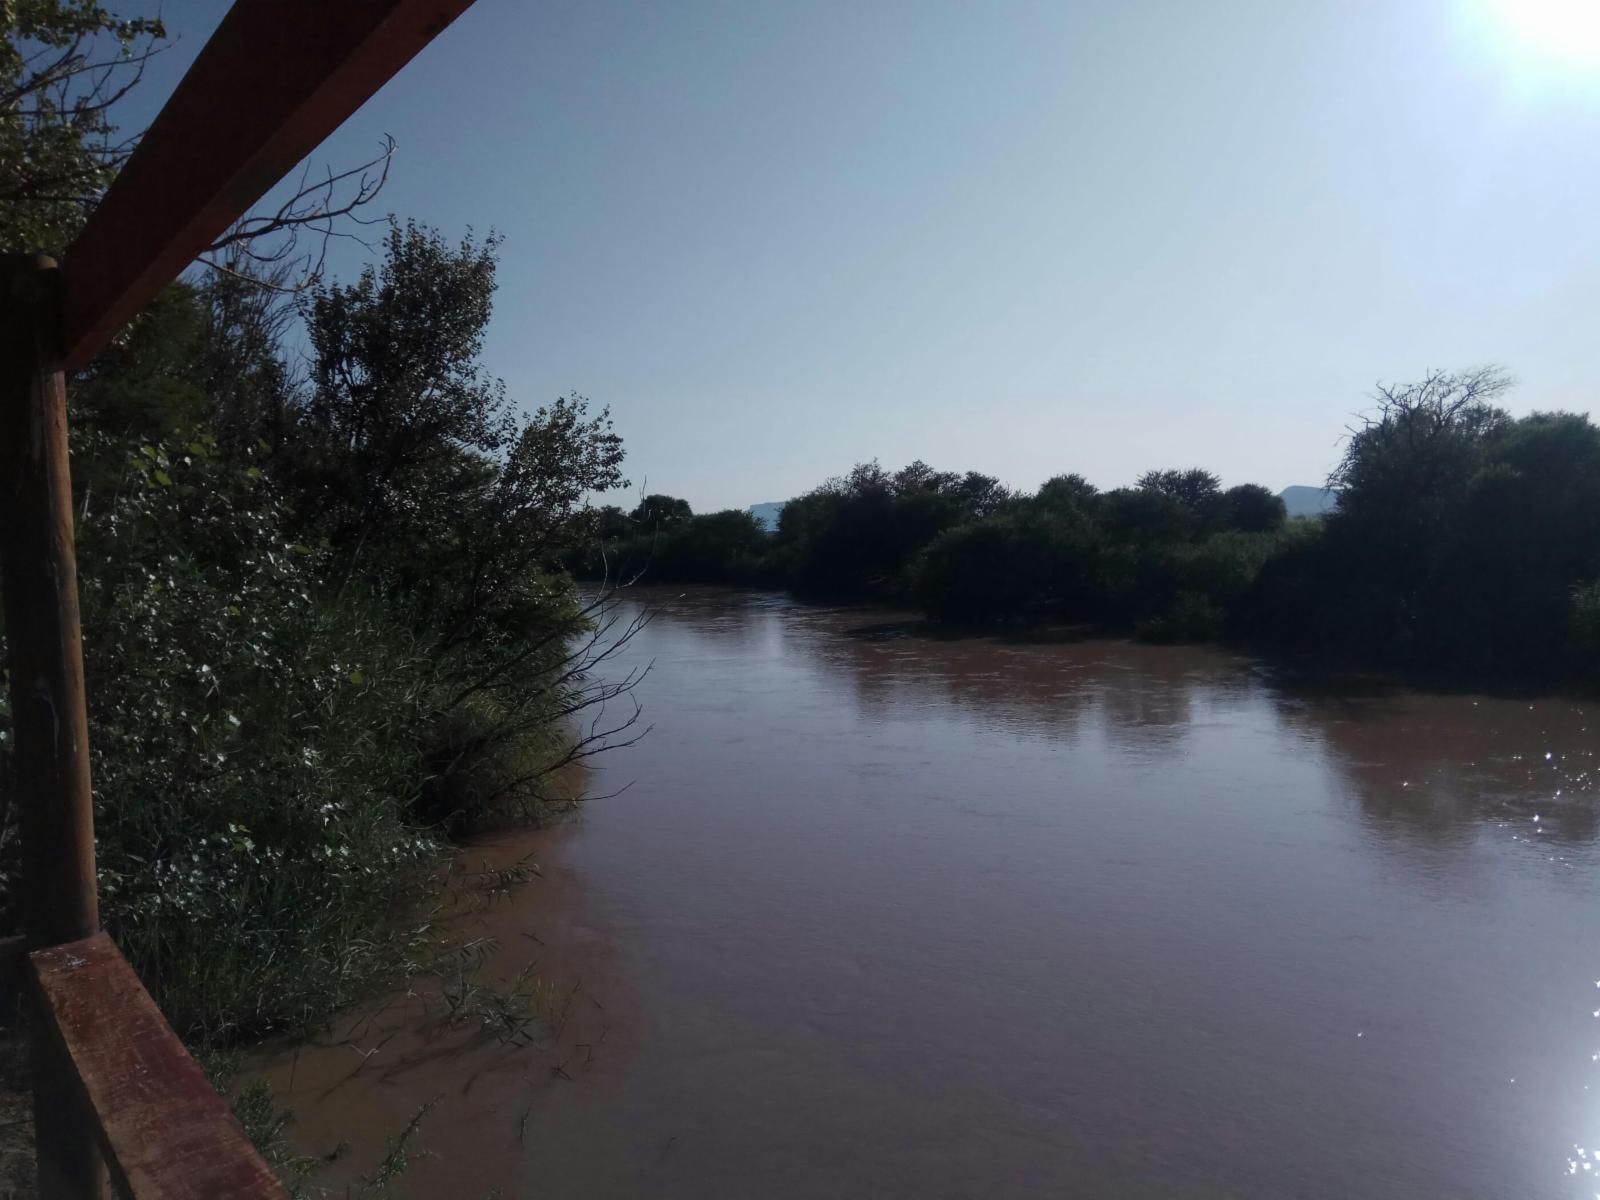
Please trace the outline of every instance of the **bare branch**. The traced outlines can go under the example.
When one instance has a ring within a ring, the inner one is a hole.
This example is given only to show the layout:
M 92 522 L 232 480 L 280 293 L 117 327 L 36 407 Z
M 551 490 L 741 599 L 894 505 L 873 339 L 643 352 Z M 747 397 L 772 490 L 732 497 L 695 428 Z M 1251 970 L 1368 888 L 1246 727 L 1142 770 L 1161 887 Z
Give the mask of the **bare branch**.
M 275 286 L 282 291 L 304 291 L 322 277 L 329 245 L 335 238 L 347 238 L 369 245 L 362 239 L 338 226 L 342 223 L 378 224 L 387 218 L 364 218 L 359 212 L 373 203 L 386 184 L 397 143 L 386 134 L 377 156 L 343 171 L 326 170 L 322 177 L 313 180 L 309 164 L 303 169 L 297 189 L 270 214 L 246 216 L 200 255 L 200 262 L 212 269 L 242 277 L 241 257 L 259 268 L 292 265 L 295 283 Z M 302 249 L 302 236 L 311 235 L 312 248 Z

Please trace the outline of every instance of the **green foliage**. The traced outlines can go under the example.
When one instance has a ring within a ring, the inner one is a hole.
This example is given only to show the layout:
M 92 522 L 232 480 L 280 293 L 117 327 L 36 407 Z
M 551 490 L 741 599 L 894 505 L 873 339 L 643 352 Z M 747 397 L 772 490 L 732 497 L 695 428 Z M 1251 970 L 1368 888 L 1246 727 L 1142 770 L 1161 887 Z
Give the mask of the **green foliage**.
M 1582 414 L 1535 414 L 1514 420 L 1491 404 L 1510 385 L 1493 369 L 1456 374 L 1435 373 L 1420 383 L 1380 391 L 1378 412 L 1352 439 L 1333 480 L 1340 488 L 1339 508 L 1324 521 L 1322 533 L 1270 565 L 1246 616 L 1258 635 L 1311 648 L 1329 657 L 1487 676 L 1558 678 L 1593 668 L 1585 647 L 1588 586 L 1600 573 L 1600 431 Z
M 103 919 L 177 1028 L 196 1047 L 223 1046 L 279 1029 L 304 1029 L 404 969 L 422 932 L 405 915 L 432 887 L 452 834 L 497 819 L 538 818 L 549 778 L 629 727 L 631 717 L 575 735 L 573 717 L 628 690 L 596 681 L 592 670 L 628 632 L 603 638 L 604 612 L 580 602 L 558 559 L 589 534 L 586 494 L 619 485 L 622 449 L 605 416 L 568 397 L 520 418 L 475 362 L 492 295 L 493 245 L 453 247 L 411 225 L 392 233 L 387 259 L 353 287 L 326 286 L 304 308 L 316 354 L 308 386 L 297 387 L 279 338 L 284 310 L 216 285 L 172 287 L 73 384 L 80 570 Z M 18 848 L 9 812 L 0 817 L 1 906 L 13 925 Z
M 208 317 L 199 290 L 183 282 L 170 285 L 105 348 L 73 381 L 72 401 L 77 418 L 107 436 L 103 444 L 116 449 L 129 441 L 177 440 L 201 425 L 210 411 L 200 349 Z M 121 466 L 113 462 L 110 467 L 114 474 Z
M 858 464 L 850 473 L 786 504 L 779 518 L 777 556 L 787 580 L 796 588 L 819 593 L 867 594 L 890 599 L 906 595 L 910 572 L 916 556 L 941 533 L 961 523 L 997 513 L 1010 495 L 994 478 L 977 473 L 938 472 L 918 460 L 891 476 L 876 462 Z
M 372 553 L 439 540 L 460 496 L 481 491 L 493 474 L 483 456 L 510 447 L 518 433 L 502 383 L 486 376 L 477 362 L 494 292 L 496 238 L 480 245 L 467 238 L 453 249 L 431 230 L 410 223 L 390 229 L 382 262 L 367 268 L 353 285 L 318 284 L 304 309 L 314 360 L 312 388 L 297 406 L 295 434 L 279 451 L 298 490 L 321 497 L 314 516 L 321 529 L 340 547 L 365 546 L 376 533 L 385 539 Z
M 917 605 L 940 619 L 968 623 L 982 623 L 1049 612 L 1077 566 L 1057 524 L 1010 513 L 983 518 L 951 528 L 938 535 L 921 555 L 913 575 L 911 593 Z
M 74 479 L 102 919 L 176 1028 L 202 1057 L 277 1030 L 305 1031 L 376 986 L 396 982 L 437 950 L 425 906 L 438 890 L 452 834 L 498 819 L 539 819 L 551 779 L 625 735 L 639 713 L 604 722 L 607 702 L 625 697 L 636 677 L 606 684 L 594 670 L 638 628 L 615 623 L 606 599 L 584 603 L 560 564 L 597 526 L 587 496 L 624 485 L 621 440 L 581 396 L 562 397 L 527 416 L 478 362 L 493 299 L 498 239 L 449 243 L 413 223 L 391 227 L 382 258 L 348 285 L 320 279 L 298 302 L 246 270 L 172 284 L 71 380 Z M 62 252 L 133 147 L 111 117 L 164 31 L 158 19 L 123 19 L 89 0 L 0 0 L 0 236 L 11 249 Z M 0 925 L 15 931 L 20 848 L 12 797 L 8 692 L 0 688 Z M 282 1115 L 259 1086 L 239 1094 L 234 1111 L 296 1192 L 309 1164 L 286 1153 Z M 420 1112 L 367 1179 L 361 1194 L 376 1194 L 404 1171 Z M 535 980 L 515 997 L 540 1019 L 558 998 Z
M 1325 518 L 1288 522 L 1283 500 L 1255 483 L 1222 489 L 1216 476 L 1201 469 L 1149 471 L 1132 487 L 1101 493 L 1077 474 L 1053 477 L 1033 496 L 1011 493 L 986 476 L 936 471 L 920 461 L 892 474 L 871 461 L 784 505 L 776 537 L 650 538 L 611 537 L 608 565 L 668 579 L 782 583 L 804 592 L 914 603 L 935 618 L 962 623 L 1052 620 L 1093 622 L 1163 641 L 1232 637 L 1306 652 L 1335 661 L 1527 678 L 1593 677 L 1600 659 L 1600 431 L 1583 414 L 1539 413 L 1514 420 L 1493 404 L 1510 384 L 1498 370 L 1431 374 L 1418 383 L 1380 390 L 1377 411 L 1352 437 L 1331 479 L 1339 507 Z
M 132 149 L 137 138 L 121 136 L 110 112 L 117 100 L 136 84 L 153 45 L 167 36 L 159 19 L 122 18 L 90 0 L 10 0 L 0 5 L 0 95 L 6 98 L 0 109 L 0 243 L 9 249 L 60 253 L 68 245 L 88 212 Z
M 434 231 L 409 223 L 390 231 L 383 260 L 352 286 L 319 286 L 305 310 L 315 355 L 311 390 L 289 404 L 284 429 L 257 431 L 273 443 L 270 467 L 293 493 L 317 499 L 298 511 L 303 535 L 327 540 L 343 573 L 363 575 L 390 593 L 401 594 L 443 629 L 451 644 L 491 642 L 542 622 L 553 590 L 541 568 L 554 563 L 592 531 L 583 507 L 586 495 L 627 485 L 620 471 L 623 449 L 605 411 L 593 416 L 581 396 L 561 399 L 519 418 L 499 381 L 485 376 L 477 360 L 494 293 L 496 239 L 450 246 Z
M 774 540 L 757 518 L 744 510 L 727 510 L 649 525 L 635 518 L 623 518 L 619 524 L 614 515 L 601 512 L 599 538 L 571 558 L 576 572 L 587 577 L 650 582 L 705 582 L 729 584 L 753 584 L 773 581 L 773 569 L 769 559 Z M 687 511 L 686 502 L 672 501 Z
M 1213 640 L 1221 636 L 1225 628 L 1226 612 L 1203 593 L 1185 590 L 1178 592 L 1169 606 L 1161 614 L 1143 619 L 1137 625 L 1137 632 L 1142 639 L 1157 643 Z
M 669 529 L 639 532 L 639 517 L 666 510 L 671 498 L 655 496 L 629 519 L 615 509 L 601 515 L 598 525 L 608 531 L 576 559 L 590 576 L 788 585 L 805 592 L 911 602 L 938 619 L 969 624 L 1024 620 L 1091 621 L 1144 629 L 1166 640 L 1215 636 L 1286 534 L 1283 503 L 1264 489 L 1250 484 L 1223 494 L 1214 477 L 1203 471 L 1149 473 L 1140 487 L 1101 494 L 1078 475 L 1057 476 L 1032 496 L 1012 493 L 988 475 L 937 471 L 920 461 L 892 473 L 871 461 L 783 505 L 776 536 L 764 535 L 756 519 L 740 511 L 691 518 Z
M 1230 608 L 1250 592 L 1266 562 L 1281 549 L 1283 542 L 1275 533 L 1226 530 L 1212 535 L 1186 549 L 1175 562 L 1180 586 L 1191 593 L 1209 598 Z
M 671 529 L 685 524 L 694 516 L 690 504 L 685 500 L 661 494 L 652 494 L 645 497 L 630 515 L 632 522 L 642 531 L 654 532 Z
M 1091 512 L 1099 491 L 1079 474 L 1066 474 L 1051 478 L 1042 485 L 1035 497 L 1036 504 L 1044 510 L 1064 516 Z
M 1165 491 L 1149 486 L 1134 489 L 1122 488 L 1106 493 L 1097 509 L 1098 516 L 1113 540 L 1128 545 L 1175 543 L 1187 540 L 1199 532 L 1199 524 L 1194 514 L 1182 501 Z
M 296 543 L 284 531 L 286 508 L 262 472 L 220 461 L 204 436 L 184 446 L 144 445 L 126 457 L 123 478 L 97 519 L 85 522 L 80 548 L 103 918 L 181 1033 L 205 1046 L 310 1022 L 353 997 L 403 958 L 405 934 L 388 921 L 396 898 L 418 890 L 439 858 L 439 842 L 411 820 L 404 798 L 415 794 L 422 778 L 415 733 L 428 708 L 435 669 L 425 646 L 384 620 L 376 606 L 317 601 L 327 552 Z
M 1223 505 L 1219 478 L 1204 469 L 1195 468 L 1186 470 L 1154 470 L 1146 472 L 1138 480 L 1138 489 L 1156 493 L 1174 502 L 1199 520 L 1205 521 L 1214 520 Z
M 1263 533 L 1277 531 L 1287 521 L 1287 509 L 1283 499 L 1264 487 L 1254 484 L 1244 484 L 1228 489 L 1222 496 L 1222 515 L 1228 528 L 1251 533 Z

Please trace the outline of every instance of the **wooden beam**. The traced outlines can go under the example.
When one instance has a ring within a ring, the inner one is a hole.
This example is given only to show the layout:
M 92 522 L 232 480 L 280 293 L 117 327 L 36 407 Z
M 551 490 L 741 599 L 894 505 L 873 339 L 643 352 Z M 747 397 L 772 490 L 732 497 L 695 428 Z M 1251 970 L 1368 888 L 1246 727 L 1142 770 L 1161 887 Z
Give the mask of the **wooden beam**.
M 100 1142 L 115 1186 L 130 1200 L 211 1200 L 220 1196 L 246 1200 L 286 1200 L 286 1191 L 256 1151 L 227 1106 L 165 1022 L 151 997 L 106 934 L 100 933 L 88 939 L 33 951 L 30 957 L 41 1009 L 71 1062 L 98 1123 Z
M 59 274 L 54 261 L 44 256 L 0 255 L 0 567 L 4 573 L 4 597 L 24 878 L 22 891 L 28 939 L 33 947 L 84 937 L 98 930 L 92 800 L 77 585 L 64 378 L 58 346 Z
M 140 143 L 65 258 L 66 288 L 65 359 L 70 369 L 80 366 L 117 330 L 450 23 L 472 0 L 236 0 Z
M 34 948 L 87 937 L 98 930 L 93 811 L 77 588 L 64 378 L 59 351 L 59 272 L 53 259 L 11 254 L 0 258 L 0 549 L 14 744 L 15 786 L 22 852 L 22 898 L 27 943 Z M 90 1121 L 76 1095 L 69 1064 L 52 1047 L 36 1045 L 32 1064 L 39 1188 L 46 1200 L 89 1200 L 103 1195 L 102 1176 Z

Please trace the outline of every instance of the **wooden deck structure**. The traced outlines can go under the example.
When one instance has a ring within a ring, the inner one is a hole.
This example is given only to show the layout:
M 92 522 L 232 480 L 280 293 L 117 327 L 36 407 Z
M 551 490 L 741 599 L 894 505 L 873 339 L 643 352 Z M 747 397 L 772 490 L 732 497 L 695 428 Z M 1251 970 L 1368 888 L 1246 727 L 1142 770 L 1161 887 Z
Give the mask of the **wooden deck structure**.
M 236 0 L 62 261 L 24 252 L 0 256 L 0 543 L 22 853 L 27 996 L 31 1003 L 34 1109 L 41 1195 L 47 1200 L 103 1198 L 107 1183 L 134 1200 L 284 1196 L 284 1192 L 98 923 L 91 788 L 67 440 L 66 371 L 82 366 L 115 332 L 467 7 L 469 0 Z

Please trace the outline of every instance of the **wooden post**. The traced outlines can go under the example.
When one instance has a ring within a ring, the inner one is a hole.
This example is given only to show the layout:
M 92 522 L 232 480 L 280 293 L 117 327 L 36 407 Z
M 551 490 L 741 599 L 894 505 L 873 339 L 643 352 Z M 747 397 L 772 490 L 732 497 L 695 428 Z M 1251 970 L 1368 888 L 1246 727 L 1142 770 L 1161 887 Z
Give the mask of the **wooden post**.
M 35 949 L 89 937 L 98 931 L 93 824 L 60 327 L 60 274 L 54 260 L 42 256 L 0 255 L 0 567 L 9 662 L 15 780 L 23 859 L 23 900 L 28 944 Z M 105 1173 L 83 1089 L 58 1041 L 36 1026 L 33 1042 L 34 1115 L 41 1195 L 47 1200 L 103 1198 Z

